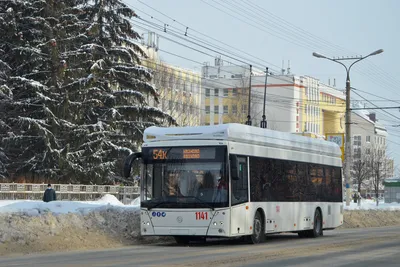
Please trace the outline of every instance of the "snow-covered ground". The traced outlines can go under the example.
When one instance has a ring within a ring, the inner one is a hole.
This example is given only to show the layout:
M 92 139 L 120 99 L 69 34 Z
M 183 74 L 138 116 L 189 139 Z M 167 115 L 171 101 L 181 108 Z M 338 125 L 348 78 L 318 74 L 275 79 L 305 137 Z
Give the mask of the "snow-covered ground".
M 101 198 L 96 201 L 55 201 L 47 203 L 42 201 L 22 200 L 0 200 L 0 213 L 21 213 L 27 215 L 33 216 L 51 212 L 51 213 L 56 214 L 79 213 L 83 215 L 88 213 L 93 210 L 106 207 L 119 207 L 125 209 L 131 209 L 135 210 L 139 208 L 140 203 L 139 198 L 132 201 L 130 205 L 125 205 L 119 201 L 116 197 L 112 195 L 106 194 Z
M 400 210 L 400 203 L 385 203 L 380 201 L 378 206 L 376 206 L 376 202 L 374 200 L 368 199 L 361 199 L 361 201 L 360 206 L 352 201 L 349 207 L 345 205 L 346 203 L 344 202 L 344 205 L 345 210 L 386 210 L 391 211 Z
M 21 253 L 25 254 L 39 252 L 61 251 L 91 249 L 101 249 L 133 244 L 161 242 L 174 242 L 170 237 L 141 237 L 140 232 L 140 213 L 139 208 L 140 202 L 138 198 L 132 201 L 129 205 L 125 205 L 112 195 L 105 195 L 96 201 L 56 201 L 45 203 L 41 201 L 23 200 L 6 200 L 0 201 L 0 256 L 15 253 Z M 389 226 L 400 224 L 400 203 L 380 203 L 377 208 L 375 201 L 363 199 L 360 207 L 354 202 L 349 207 L 345 206 L 345 219 L 343 228 Z
M 115 196 L 108 194 L 96 201 L 55 201 L 47 203 L 41 201 L 21 200 L 0 200 L 0 213 L 21 213 L 32 216 L 38 215 L 50 212 L 56 214 L 78 213 L 83 215 L 88 213 L 93 210 L 96 210 L 107 207 L 117 207 L 129 210 L 136 210 L 139 208 L 140 202 L 139 198 L 135 199 L 129 205 L 125 205 L 118 200 Z M 400 203 L 388 203 L 380 202 L 377 207 L 375 200 L 363 199 L 361 201 L 360 206 L 352 201 L 349 207 L 344 204 L 344 208 L 347 210 L 400 210 Z

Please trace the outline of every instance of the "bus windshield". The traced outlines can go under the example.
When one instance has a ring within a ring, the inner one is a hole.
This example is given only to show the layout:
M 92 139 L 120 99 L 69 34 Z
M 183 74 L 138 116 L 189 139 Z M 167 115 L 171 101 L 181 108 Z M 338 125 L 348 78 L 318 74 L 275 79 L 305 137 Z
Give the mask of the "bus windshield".
M 141 202 L 141 206 L 149 209 L 156 208 L 209 208 L 224 207 L 228 206 L 228 183 L 225 160 L 226 149 L 223 147 L 202 147 L 198 148 L 186 147 L 176 147 L 172 148 L 144 148 L 144 169 L 142 185 Z

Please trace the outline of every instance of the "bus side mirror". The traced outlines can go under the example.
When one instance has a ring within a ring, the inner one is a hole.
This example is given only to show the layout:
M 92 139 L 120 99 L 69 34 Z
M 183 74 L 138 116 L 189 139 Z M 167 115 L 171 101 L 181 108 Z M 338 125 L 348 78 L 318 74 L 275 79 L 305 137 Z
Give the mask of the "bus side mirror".
M 231 154 L 230 156 L 229 154 L 231 173 L 231 179 L 234 180 L 239 180 L 239 161 L 237 156 Z
M 132 165 L 135 160 L 142 157 L 142 153 L 140 152 L 136 152 L 131 154 L 125 159 L 123 173 L 125 178 L 129 178 L 129 177 L 131 173 Z

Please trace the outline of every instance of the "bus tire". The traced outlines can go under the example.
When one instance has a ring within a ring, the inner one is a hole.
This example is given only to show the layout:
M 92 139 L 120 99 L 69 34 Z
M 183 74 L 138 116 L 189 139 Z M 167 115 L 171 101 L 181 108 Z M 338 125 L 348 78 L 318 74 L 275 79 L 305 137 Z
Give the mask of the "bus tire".
M 177 244 L 181 245 L 185 245 L 189 244 L 190 240 L 190 238 L 186 236 L 174 236 L 174 238 Z
M 254 218 L 253 225 L 253 234 L 247 238 L 249 243 L 252 244 L 257 244 L 261 243 L 265 241 L 265 229 L 263 221 L 263 219 L 260 212 L 258 211 L 257 211 Z
M 316 209 L 315 211 L 314 218 L 314 223 L 313 230 L 310 231 L 310 237 L 311 237 L 315 238 L 323 235 L 323 231 L 322 216 L 320 209 Z

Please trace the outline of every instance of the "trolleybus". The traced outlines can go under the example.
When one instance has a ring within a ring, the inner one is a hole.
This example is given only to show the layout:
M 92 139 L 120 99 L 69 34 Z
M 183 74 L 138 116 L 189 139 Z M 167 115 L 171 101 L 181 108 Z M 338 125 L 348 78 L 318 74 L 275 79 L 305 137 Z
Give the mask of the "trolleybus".
M 138 158 L 142 161 L 140 207 L 141 236 L 173 236 L 178 243 L 186 243 L 200 238 L 213 237 L 244 237 L 251 243 L 262 243 L 268 234 L 287 232 L 297 233 L 301 237 L 315 237 L 322 236 L 324 230 L 333 229 L 343 224 L 342 179 L 341 150 L 335 143 L 287 133 L 238 124 L 221 124 L 223 125 L 188 127 L 150 127 L 145 130 L 141 152 L 131 154 L 125 159 L 124 175 L 129 178 L 133 162 Z

